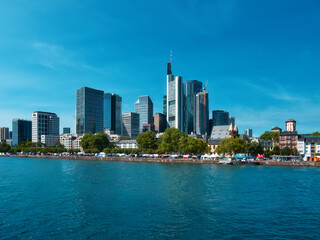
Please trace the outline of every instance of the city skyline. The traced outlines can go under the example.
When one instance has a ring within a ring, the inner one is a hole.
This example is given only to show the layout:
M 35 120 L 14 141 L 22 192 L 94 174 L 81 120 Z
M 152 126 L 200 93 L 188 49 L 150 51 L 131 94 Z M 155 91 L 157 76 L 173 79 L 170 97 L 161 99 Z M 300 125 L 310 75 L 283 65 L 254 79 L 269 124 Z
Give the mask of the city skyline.
M 30 120 L 34 111 L 55 112 L 60 118 L 60 130 L 64 127 L 70 127 L 74 132 L 75 91 L 83 86 L 119 94 L 122 98 L 122 112 L 133 112 L 136 99 L 143 95 L 149 95 L 154 104 L 154 113 L 162 112 L 163 95 L 166 91 L 166 64 L 169 60 L 169 51 L 173 49 L 173 71 L 176 76 L 182 76 L 184 82 L 195 79 L 204 83 L 208 78 L 209 112 L 222 109 L 234 116 L 241 132 L 250 127 L 256 137 L 275 126 L 283 128 L 283 122 L 293 117 L 298 123 L 297 128 L 300 133 L 309 133 L 319 130 L 320 107 L 320 97 L 315 90 L 320 86 L 318 66 L 320 62 L 319 35 L 315 30 L 319 28 L 319 2 L 311 1 L 306 4 L 296 1 L 290 1 L 261 3 L 233 1 L 198 2 L 190 1 L 170 1 L 159 4 L 144 1 L 126 4 L 97 2 L 94 6 L 86 3 L 79 3 L 75 8 L 72 0 L 66 3 L 50 1 L 45 4 L 39 3 L 29 4 L 17 1 L 1 2 L 0 27 L 2 34 L 0 42 L 0 77 L 1 81 L 0 100 L 5 103 L 0 109 L 0 126 L 12 128 L 12 119 L 17 118 Z M 17 12 L 16 4 L 21 6 Z

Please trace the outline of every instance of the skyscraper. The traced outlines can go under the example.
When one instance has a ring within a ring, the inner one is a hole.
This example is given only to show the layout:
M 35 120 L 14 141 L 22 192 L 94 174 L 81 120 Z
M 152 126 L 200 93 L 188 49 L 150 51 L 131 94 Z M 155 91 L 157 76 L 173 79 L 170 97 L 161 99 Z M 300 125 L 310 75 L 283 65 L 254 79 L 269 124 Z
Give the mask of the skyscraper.
M 122 135 L 122 99 L 119 95 L 115 94 L 112 93 L 111 102 L 111 130 L 115 132 L 114 133 L 118 135 Z
M 41 135 L 46 135 L 59 136 L 59 118 L 55 113 L 47 112 L 37 111 L 32 114 L 32 142 L 41 142 Z
M 166 117 L 167 113 L 167 95 L 165 95 L 167 94 L 163 95 L 163 113 Z
M 245 129 L 245 130 L 244 134 L 250 137 L 252 137 L 252 129 Z
M 136 139 L 139 134 L 139 113 L 127 112 L 122 114 L 123 128 L 123 136 L 127 136 L 131 138 L 132 139 Z
M 70 134 L 71 130 L 70 127 L 64 127 L 63 130 L 63 134 Z
M 32 139 L 32 121 L 29 120 L 13 119 L 12 124 L 12 146 L 16 146 L 22 143 L 23 142 L 30 142 Z
M 209 120 L 209 110 L 208 106 L 209 106 L 208 92 L 201 92 L 197 94 L 196 95 L 196 100 L 195 104 L 196 108 L 195 115 L 195 130 L 196 134 L 203 135 L 206 133 L 208 136 Z
M 145 95 L 146 96 L 140 96 L 138 100 L 136 101 L 135 106 L 135 112 L 139 114 L 140 116 L 140 132 L 142 132 L 143 125 L 146 124 L 152 124 L 153 122 L 153 104 L 149 96 Z
M 196 94 L 202 91 L 202 82 L 201 82 L 197 80 L 189 80 L 191 81 L 186 81 L 184 84 L 185 93 L 184 106 L 184 121 L 185 121 L 184 125 L 185 127 L 184 132 L 189 133 L 187 134 L 195 133 L 195 121 L 196 101 Z
M 103 91 L 90 88 L 86 87 L 81 87 L 83 88 L 78 89 L 76 93 L 76 119 L 75 117 L 76 125 L 76 134 L 82 134 L 90 132 L 93 133 L 103 132 L 103 114 L 104 108 L 103 110 L 104 102 L 103 104 L 104 95 Z
M 9 139 L 9 128 L 7 127 L 0 127 L 0 142 L 4 141 L 8 139 Z
M 167 120 L 169 127 L 177 128 L 181 131 L 185 130 L 184 129 L 183 112 L 183 88 L 182 77 L 178 76 L 174 77 L 172 73 L 171 65 L 172 63 L 172 56 L 170 62 L 167 63 Z
M 212 111 L 212 114 L 213 126 L 219 126 L 230 125 L 229 118 L 229 112 L 226 112 L 222 110 L 216 110 Z M 233 125 L 234 127 L 234 124 Z
M 154 116 L 154 123 L 155 131 L 156 133 L 160 133 L 164 132 L 167 127 L 167 125 L 166 116 L 164 114 L 160 113 L 156 113 Z

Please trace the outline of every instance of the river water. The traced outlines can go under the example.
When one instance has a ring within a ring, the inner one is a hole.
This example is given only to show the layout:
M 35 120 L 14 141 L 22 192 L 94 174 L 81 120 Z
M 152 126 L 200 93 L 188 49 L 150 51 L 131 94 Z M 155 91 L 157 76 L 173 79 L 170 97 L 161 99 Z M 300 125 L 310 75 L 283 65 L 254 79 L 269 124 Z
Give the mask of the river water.
M 231 166 L 192 164 L 146 163 L 42 159 L 3 157 L 0 160 L 0 239 L 320 239 L 320 168 L 304 167 Z

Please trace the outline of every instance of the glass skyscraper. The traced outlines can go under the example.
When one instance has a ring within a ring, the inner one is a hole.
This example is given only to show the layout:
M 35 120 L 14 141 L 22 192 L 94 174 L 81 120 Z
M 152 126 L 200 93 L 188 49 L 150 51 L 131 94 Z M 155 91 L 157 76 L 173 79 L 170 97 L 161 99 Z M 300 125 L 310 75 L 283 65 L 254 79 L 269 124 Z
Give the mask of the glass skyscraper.
M 86 87 L 81 87 L 83 88 L 78 89 L 76 93 L 76 134 L 84 134 L 89 132 L 96 133 L 103 132 L 104 128 L 104 120 L 103 122 L 104 114 L 104 93 L 103 91 L 90 88 Z
M 127 113 L 123 113 L 122 117 L 123 123 L 123 136 L 127 136 L 131 138 L 132 139 L 136 139 L 139 134 L 139 115 L 138 113 L 128 112 Z
M 135 112 L 139 114 L 140 116 L 140 132 L 142 132 L 143 126 L 145 124 L 153 124 L 153 103 L 150 98 L 150 97 L 146 95 L 144 96 L 140 96 L 138 100 L 136 101 L 135 106 Z
M 16 146 L 22 143 L 23 142 L 28 142 L 32 141 L 32 121 L 29 120 L 13 119 L 12 124 L 12 146 Z
M 196 128 L 195 129 L 197 134 L 201 135 L 208 134 L 209 122 L 209 105 L 208 92 L 203 92 L 196 94 L 196 101 L 195 106 L 196 104 L 195 124 Z
M 222 110 L 215 110 L 211 112 L 213 113 L 212 114 L 213 126 L 219 126 L 228 125 L 230 124 L 229 117 L 229 112 L 226 112 Z
M 197 80 L 189 80 L 191 81 L 186 81 L 184 84 L 185 93 L 184 106 L 184 122 L 185 120 L 184 127 L 185 127 L 184 132 L 188 134 L 195 133 L 196 126 L 195 125 L 195 121 L 196 101 L 196 94 L 202 91 L 202 82 L 201 82 Z
M 111 117 L 112 115 L 111 110 L 112 94 L 110 93 L 105 93 L 104 96 L 104 129 L 111 129 Z
M 44 135 L 48 135 L 59 136 L 59 118 L 56 113 L 47 112 L 37 111 L 32 114 L 32 142 L 41 142 L 41 136 Z

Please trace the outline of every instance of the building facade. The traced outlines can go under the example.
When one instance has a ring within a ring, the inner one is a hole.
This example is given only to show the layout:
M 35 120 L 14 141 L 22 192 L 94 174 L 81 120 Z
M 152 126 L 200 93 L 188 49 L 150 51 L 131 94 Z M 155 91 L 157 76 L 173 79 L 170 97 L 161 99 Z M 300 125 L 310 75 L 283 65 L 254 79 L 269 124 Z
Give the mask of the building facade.
M 111 130 L 115 132 L 114 133 L 121 136 L 122 134 L 122 97 L 117 94 L 112 93 L 111 104 Z
M 50 135 L 59 136 L 59 118 L 56 113 L 47 112 L 37 111 L 32 114 L 32 142 L 36 143 L 37 142 L 41 142 L 41 136 L 44 135 Z
M 60 136 L 58 135 L 41 135 L 41 143 L 45 144 L 44 145 L 49 147 L 57 145 L 59 142 L 60 144 Z
M 117 142 L 116 145 L 118 148 L 125 149 L 134 149 L 138 148 L 137 145 L 136 140 L 121 140 Z
M 253 132 L 252 129 L 245 129 L 244 134 L 250 137 L 252 137 Z
M 112 103 L 112 93 L 104 93 L 104 129 L 111 129 L 112 115 L 111 109 Z
M 229 112 L 226 112 L 222 110 L 216 110 L 212 111 L 212 116 L 213 126 L 223 126 L 231 124 L 229 117 Z M 234 125 L 236 124 L 232 123 L 234 127 Z
M 191 81 L 186 81 L 184 84 L 184 122 L 185 120 L 184 127 L 185 127 L 184 132 L 188 134 L 195 133 L 196 131 L 196 94 L 200 93 L 202 90 L 202 82 L 201 82 L 197 80 L 189 80 Z
M 31 142 L 32 140 L 32 121 L 28 120 L 17 119 L 13 119 L 12 124 L 12 145 L 13 147 L 18 145 L 22 143 L 23 142 Z
M 287 147 L 291 148 L 289 149 L 298 148 L 298 133 L 296 130 L 296 121 L 292 119 L 288 119 L 290 120 L 286 121 L 286 131 L 280 132 L 279 133 L 279 145 L 280 149 L 282 149 L 286 147 Z
M 63 130 L 63 134 L 70 134 L 71 132 L 71 131 L 70 127 L 64 127 Z
M 8 139 L 9 139 L 9 128 L 7 127 L 0 127 L 0 142 L 4 141 Z
M 164 132 L 167 127 L 166 116 L 164 114 L 160 113 L 156 113 L 154 116 L 154 129 L 156 133 L 160 133 Z
M 139 134 L 139 125 L 140 127 L 139 120 L 139 115 L 138 113 L 128 112 L 127 113 L 123 113 L 122 117 L 123 125 L 123 136 L 126 136 L 131 138 L 132 139 L 136 139 Z
M 139 131 L 142 132 L 143 126 L 145 124 L 152 124 L 153 122 L 153 103 L 150 98 L 150 97 L 146 95 L 144 96 L 140 96 L 138 100 L 135 103 L 135 113 L 138 113 L 140 116 L 140 124 Z
M 196 107 L 195 116 L 195 133 L 198 135 L 208 135 L 209 121 L 209 105 L 208 92 L 203 92 L 196 94 L 196 99 L 195 103 Z
M 104 93 L 103 91 L 90 88 L 86 87 L 82 87 L 76 91 L 76 115 L 75 119 L 76 123 L 76 134 L 84 134 L 89 132 L 96 133 L 103 132 L 104 105 L 103 101 L 104 97 Z
M 60 144 L 65 145 L 63 146 L 67 149 L 78 149 L 82 151 L 82 149 L 80 145 L 80 142 L 83 137 L 83 135 L 71 134 L 64 134 L 60 136 Z

